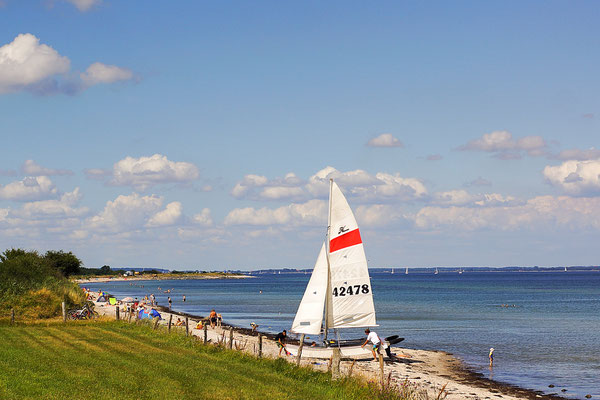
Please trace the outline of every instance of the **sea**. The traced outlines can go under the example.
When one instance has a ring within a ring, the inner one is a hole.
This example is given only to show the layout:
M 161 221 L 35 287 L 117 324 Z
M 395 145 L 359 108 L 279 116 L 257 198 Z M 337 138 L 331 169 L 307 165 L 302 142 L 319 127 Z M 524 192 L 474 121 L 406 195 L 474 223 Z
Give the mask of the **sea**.
M 569 398 L 583 399 L 587 394 L 600 399 L 600 271 L 539 272 L 441 272 L 437 273 L 395 273 L 372 272 L 371 277 L 378 327 L 374 328 L 381 337 L 396 335 L 406 338 L 400 345 L 407 348 L 445 351 L 452 353 L 474 371 L 494 380 Z M 123 281 L 81 284 L 95 291 L 104 290 L 120 298 L 127 296 L 142 298 L 153 293 L 160 305 L 167 305 L 167 295 L 172 298 L 174 310 L 205 316 L 214 308 L 226 322 L 237 326 L 249 328 L 251 323 L 257 323 L 260 331 L 277 332 L 290 327 L 310 275 L 300 274 L 260 274 L 248 279 Z M 342 334 L 347 338 L 365 336 L 360 328 Z M 495 349 L 494 367 L 489 368 L 488 355 L 491 346 Z

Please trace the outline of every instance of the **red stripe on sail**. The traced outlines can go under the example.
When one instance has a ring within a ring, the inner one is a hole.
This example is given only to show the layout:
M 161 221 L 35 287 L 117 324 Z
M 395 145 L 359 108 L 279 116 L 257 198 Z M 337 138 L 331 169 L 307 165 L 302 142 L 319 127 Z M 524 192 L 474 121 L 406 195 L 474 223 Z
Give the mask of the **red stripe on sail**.
M 330 253 L 352 246 L 363 243 L 359 232 L 359 228 L 354 230 L 346 233 L 331 240 L 329 248 Z

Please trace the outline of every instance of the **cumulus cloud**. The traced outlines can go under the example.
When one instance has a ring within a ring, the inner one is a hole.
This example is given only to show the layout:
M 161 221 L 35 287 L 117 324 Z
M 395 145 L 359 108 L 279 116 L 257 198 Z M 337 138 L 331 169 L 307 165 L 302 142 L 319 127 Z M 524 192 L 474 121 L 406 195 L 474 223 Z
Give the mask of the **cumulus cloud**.
M 373 147 L 404 147 L 403 143 L 399 139 L 395 138 L 391 133 L 385 133 L 369 140 L 366 146 Z
M 180 221 L 183 215 L 182 210 L 183 208 L 181 202 L 173 202 L 166 205 L 165 209 L 154 214 L 147 222 L 146 226 L 151 227 L 155 227 L 173 225 Z
M 241 181 L 236 184 L 231 193 L 235 197 L 256 200 L 290 200 L 297 201 L 327 197 L 329 192 L 329 179 L 333 178 L 346 194 L 361 202 L 371 202 L 384 199 L 395 201 L 408 201 L 425 198 L 427 190 L 421 181 L 414 178 L 403 178 L 398 174 L 378 173 L 374 176 L 363 170 L 357 170 L 342 172 L 330 166 L 321 170 L 306 180 L 302 180 L 292 173 L 287 174 L 284 178 L 276 178 L 270 181 L 267 177 L 255 175 L 248 175 Z
M 530 230 L 543 229 L 567 229 L 571 230 L 582 229 L 592 229 L 597 230 L 600 226 L 600 198 L 582 198 L 543 196 L 539 196 L 517 206 L 502 206 L 479 208 L 454 206 L 450 207 L 436 207 L 430 206 L 422 208 L 415 217 L 415 226 L 421 229 L 428 230 L 447 229 L 471 231 L 485 229 L 508 231 L 520 229 Z
M 563 190 L 565 193 L 576 196 L 596 196 L 600 195 L 600 160 L 589 160 L 585 161 L 572 160 L 563 162 L 560 166 L 546 166 L 543 171 L 544 176 L 550 184 Z
M 113 83 L 119 81 L 125 81 L 133 78 L 133 73 L 131 70 L 113 65 L 107 65 L 99 62 L 95 62 L 89 66 L 85 72 L 80 74 L 80 77 L 83 83 L 87 86 L 91 86 L 102 83 L 107 84 Z
M 160 197 L 154 195 L 148 196 L 142 196 L 136 193 L 129 195 L 120 195 L 113 201 L 108 201 L 105 206 L 103 211 L 97 215 L 90 218 L 87 225 L 93 229 L 105 230 L 114 232 L 120 231 L 140 229 L 146 225 L 161 209 L 163 201 Z
M 517 159 L 522 157 L 523 151 L 530 156 L 541 156 L 547 154 L 547 145 L 544 139 L 540 136 L 528 136 L 517 139 L 513 138 L 512 134 L 507 131 L 495 131 L 490 133 L 485 134 L 480 138 L 469 141 L 468 143 L 457 148 L 463 151 L 481 151 L 494 153 L 494 157 L 501 159 Z
M 32 160 L 26 160 L 21 168 L 23 173 L 28 176 L 41 176 L 64 175 L 73 175 L 72 171 L 64 169 L 52 169 L 43 167 L 36 163 Z
M 102 0 L 63 0 L 74 5 L 79 11 L 84 12 L 89 11 L 93 7 L 98 5 L 102 3 Z
M 195 165 L 187 162 L 176 162 L 168 160 L 166 156 L 158 154 L 154 154 L 153 156 L 136 158 L 132 157 L 127 157 L 119 161 L 113 165 L 113 170 L 110 172 L 99 169 L 90 169 L 86 170 L 87 177 L 93 179 L 102 179 L 108 176 L 110 177 L 108 184 L 116 186 L 129 186 L 139 190 L 145 190 L 150 187 L 160 184 L 177 183 L 188 183 L 199 178 L 199 170 Z
M 60 55 L 56 50 L 44 44 L 41 44 L 38 38 L 31 34 L 20 34 L 10 43 L 0 47 L 0 94 L 19 91 L 23 89 L 39 83 L 57 74 L 63 74 L 69 71 L 70 66 L 70 62 L 68 58 Z
M 247 208 L 238 208 L 229 212 L 224 221 L 226 225 L 284 225 L 289 226 L 322 225 L 327 216 L 327 202 L 320 200 L 312 200 L 301 204 L 292 204 L 275 209 L 263 208 L 258 209 L 249 207 Z
M 210 209 L 206 208 L 205 208 L 199 213 L 194 215 L 193 218 L 193 222 L 201 226 L 207 227 L 213 225 L 213 222 Z
M 60 199 L 55 199 L 30 202 L 24 204 L 21 211 L 16 213 L 22 217 L 29 218 L 47 216 L 57 217 L 61 216 L 66 217 L 80 217 L 89 213 L 89 209 L 86 207 L 75 207 L 81 199 L 82 195 L 79 188 L 75 188 L 72 192 L 68 192 L 63 194 Z
M 46 199 L 56 197 L 58 192 L 55 186 L 49 178 L 45 176 L 41 176 L 37 177 L 27 177 L 20 181 L 12 182 L 4 186 L 0 185 L 0 199 L 3 199 L 17 201 L 32 201 Z
M 59 93 L 75 94 L 94 85 L 132 79 L 134 74 L 127 69 L 98 62 L 91 64 L 84 73 L 80 74 L 78 79 L 74 74 L 69 75 L 71 61 L 65 56 L 60 55 L 56 50 L 45 44 L 40 44 L 40 39 L 29 33 L 20 34 L 11 42 L 0 47 L 0 94 L 12 93 L 25 90 L 39 94 L 47 95 Z M 90 1 L 76 1 L 83 6 Z
M 584 150 L 578 149 L 570 149 L 564 150 L 558 153 L 554 158 L 561 160 L 574 160 L 578 161 L 593 160 L 600 159 L 600 149 L 596 149 L 592 147 L 592 148 Z

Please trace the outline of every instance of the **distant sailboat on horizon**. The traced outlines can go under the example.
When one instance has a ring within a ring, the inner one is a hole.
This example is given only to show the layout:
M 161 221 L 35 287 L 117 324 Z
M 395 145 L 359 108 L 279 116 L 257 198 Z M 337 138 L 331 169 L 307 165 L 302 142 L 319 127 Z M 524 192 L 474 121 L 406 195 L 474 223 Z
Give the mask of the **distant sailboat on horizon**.
M 439 272 L 437 267 L 436 266 L 434 274 L 436 274 L 436 276 Z
M 410 273 L 408 271 L 408 266 L 405 271 L 405 275 L 406 274 Z

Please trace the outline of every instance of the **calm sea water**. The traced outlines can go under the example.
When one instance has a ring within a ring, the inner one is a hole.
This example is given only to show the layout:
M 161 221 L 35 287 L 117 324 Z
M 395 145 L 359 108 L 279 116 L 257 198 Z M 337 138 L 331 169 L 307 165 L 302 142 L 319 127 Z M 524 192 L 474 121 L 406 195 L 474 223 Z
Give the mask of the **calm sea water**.
M 453 273 L 425 274 L 371 274 L 380 337 L 396 334 L 406 338 L 402 345 L 411 348 L 444 350 L 455 354 L 473 369 L 492 379 L 550 393 L 558 393 L 568 397 L 583 398 L 587 394 L 600 399 L 600 272 L 509 273 L 484 273 L 466 272 L 462 274 Z M 141 297 L 154 292 L 160 305 L 167 305 L 167 295 L 157 289 L 172 289 L 173 309 L 206 316 L 213 307 L 222 314 L 226 322 L 249 328 L 251 321 L 259 324 L 261 330 L 274 332 L 289 329 L 309 277 L 309 275 L 260 275 L 252 279 L 235 280 L 139 281 L 101 283 L 84 285 L 94 290 L 102 289 L 120 297 L 130 295 Z M 495 365 L 491 371 L 488 366 L 487 356 L 490 346 L 495 348 Z M 362 336 L 361 330 L 345 333 L 352 337 Z M 187 302 L 181 301 L 185 293 Z

